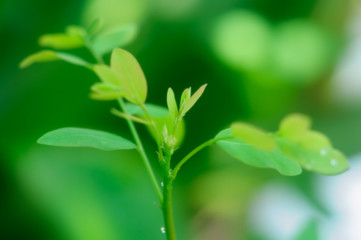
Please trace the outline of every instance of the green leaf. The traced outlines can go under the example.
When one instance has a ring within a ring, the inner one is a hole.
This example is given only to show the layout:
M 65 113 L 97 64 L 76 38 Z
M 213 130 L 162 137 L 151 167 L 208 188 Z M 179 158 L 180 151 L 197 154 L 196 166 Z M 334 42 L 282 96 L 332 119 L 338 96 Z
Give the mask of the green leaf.
M 84 41 L 80 36 L 76 35 L 72 35 L 59 33 L 60 34 L 46 34 L 40 37 L 39 40 L 39 45 L 43 47 L 50 47 L 52 48 L 61 50 L 66 49 L 70 49 L 79 48 L 84 46 Z
M 148 125 L 151 123 L 146 120 L 139 117 L 134 116 L 131 114 L 122 112 L 118 110 L 113 108 L 112 110 L 111 108 L 111 113 L 118 117 L 130 120 L 134 122 L 140 123 L 143 124 Z
M 147 103 L 143 105 L 145 106 L 145 107 L 151 116 L 155 118 L 160 117 L 167 117 L 169 116 L 169 112 L 168 109 L 162 106 L 154 104 L 148 103 Z M 140 116 L 144 116 L 146 115 L 140 106 L 130 103 L 125 103 L 125 107 L 127 112 L 131 114 Z
M 189 100 L 185 102 L 184 107 L 181 114 L 183 116 L 192 108 L 202 95 L 207 85 L 208 84 L 204 84 L 191 96 Z
M 91 37 L 99 31 L 102 25 L 102 20 L 100 19 L 95 19 L 89 26 L 87 30 L 88 35 Z
M 288 139 L 296 141 L 300 140 L 309 129 L 310 129 L 311 125 L 311 121 L 309 117 L 305 115 L 296 113 L 287 116 L 281 121 L 279 129 L 279 135 Z
M 145 107 L 153 119 L 156 125 L 158 133 L 162 134 L 164 126 L 166 124 L 166 128 L 172 131 L 174 122 L 173 118 L 171 117 L 169 112 L 168 109 L 162 106 L 154 104 L 147 103 L 146 102 Z M 179 146 L 182 142 L 184 138 L 185 134 L 185 125 L 184 121 L 180 121 L 175 133 L 174 136 L 177 140 L 177 142 L 176 146 Z M 126 111 L 130 114 L 141 116 L 145 117 L 145 114 L 143 110 L 137 105 L 130 103 L 126 103 L 125 106 Z M 156 139 L 157 134 L 150 128 L 152 127 L 148 127 L 148 129 L 153 137 Z
M 71 36 L 75 36 L 80 38 L 83 39 L 86 37 L 86 30 L 83 28 L 78 26 L 74 26 L 72 25 L 67 27 L 65 32 L 66 32 L 67 35 Z
M 328 147 L 332 147 L 330 140 L 323 134 L 319 132 L 313 131 L 310 131 L 312 130 L 306 132 L 299 142 L 303 148 L 310 149 L 314 150 L 319 151 L 323 149 Z
M 107 83 L 120 87 L 124 86 L 123 85 L 120 78 L 117 75 L 111 68 L 106 65 L 100 65 L 96 64 L 98 65 L 94 65 L 93 69 L 96 74 L 103 82 Z
M 102 150 L 113 150 L 132 149 L 136 148 L 136 145 L 130 141 L 114 134 L 102 131 L 89 129 L 77 128 L 70 128 L 63 128 L 52 131 L 47 133 L 38 139 L 39 144 L 55 146 L 64 147 L 88 147 L 97 149 Z
M 95 52 L 99 55 L 103 55 L 113 50 L 114 48 L 119 47 L 123 47 L 132 41 L 136 37 L 138 30 L 137 26 L 135 25 L 122 25 L 124 26 L 119 26 L 111 29 L 95 37 L 93 41 L 92 40 L 92 45 Z
M 271 152 L 262 150 L 247 143 L 239 139 L 225 139 L 227 140 L 222 140 L 216 143 L 229 154 L 242 162 L 251 166 L 263 168 L 271 168 L 276 170 L 280 173 L 284 175 L 291 176 L 299 175 L 302 171 L 301 167 L 294 161 L 286 156 L 277 148 Z M 217 139 L 227 137 L 233 137 L 232 129 L 225 129 L 218 134 L 215 138 Z
M 264 131 L 253 126 L 245 123 L 239 122 L 231 124 L 231 128 L 232 132 L 235 137 L 245 142 L 262 150 L 269 151 L 273 151 L 276 147 L 276 143 L 274 139 L 271 135 L 264 132 Z
M 324 143 L 323 141 L 321 145 L 317 141 L 315 144 L 320 146 L 324 146 L 324 148 L 320 149 L 313 147 L 311 142 L 306 146 L 300 143 L 294 142 L 285 138 L 277 137 L 277 142 L 283 153 L 297 162 L 304 168 L 307 170 L 316 172 L 322 174 L 328 175 L 332 175 L 341 173 L 345 171 L 349 168 L 347 160 L 343 154 L 339 151 L 333 148 L 329 145 L 323 145 Z
M 123 84 L 124 87 L 130 94 L 125 97 L 128 101 L 137 104 L 142 104 L 145 102 L 147 95 L 147 83 L 143 72 L 138 62 L 132 54 L 122 49 L 117 48 L 113 50 L 111 57 L 111 68 L 118 76 Z
M 174 91 L 170 88 L 168 88 L 167 97 L 167 104 L 170 114 L 173 119 L 176 119 L 178 115 L 178 109 L 175 97 Z
M 95 100 L 105 101 L 110 100 L 114 100 L 120 98 L 124 96 L 124 90 L 116 86 L 109 83 L 101 82 L 102 83 L 97 83 L 93 84 L 91 88 L 92 91 L 89 97 Z
M 70 54 L 58 52 L 56 52 L 49 50 L 43 50 L 41 51 L 33 54 L 27 57 L 20 63 L 19 67 L 23 69 L 35 63 L 40 62 L 49 62 L 58 60 L 62 60 L 69 63 L 90 68 L 91 64 L 76 56 Z
M 190 99 L 191 95 L 191 87 L 187 88 L 182 92 L 180 104 L 180 109 L 183 109 L 187 101 Z

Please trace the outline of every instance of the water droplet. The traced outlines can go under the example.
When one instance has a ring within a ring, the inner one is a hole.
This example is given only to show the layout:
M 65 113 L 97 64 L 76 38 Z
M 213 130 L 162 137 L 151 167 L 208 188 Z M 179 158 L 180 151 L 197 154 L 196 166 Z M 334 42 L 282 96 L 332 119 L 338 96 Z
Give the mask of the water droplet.
M 336 159 L 332 159 L 330 163 L 331 163 L 332 166 L 336 166 L 337 164 L 337 160 Z
M 321 155 L 324 156 L 327 154 L 327 149 L 322 149 L 320 152 Z
M 161 231 L 164 235 L 165 233 L 165 227 L 161 227 Z
M 162 188 L 163 186 L 164 188 L 164 183 L 163 182 L 160 183 Z

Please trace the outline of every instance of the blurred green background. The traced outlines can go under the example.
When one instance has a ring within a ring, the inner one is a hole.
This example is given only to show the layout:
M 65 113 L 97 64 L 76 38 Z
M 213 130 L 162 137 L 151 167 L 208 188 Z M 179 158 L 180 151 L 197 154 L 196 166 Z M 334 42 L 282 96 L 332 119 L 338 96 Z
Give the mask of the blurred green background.
M 103 19 L 105 27 L 126 23 L 139 23 L 139 34 L 135 41 L 125 48 L 137 57 L 147 77 L 149 88 L 148 102 L 164 105 L 167 88 L 171 86 L 178 97 L 184 88 L 191 86 L 194 90 L 204 83 L 209 83 L 205 93 L 194 109 L 186 117 L 187 133 L 183 148 L 175 153 L 174 162 L 178 160 L 195 146 L 210 138 L 236 120 L 247 121 L 274 132 L 285 113 L 297 112 L 309 114 L 314 120 L 314 128 L 327 134 L 335 146 L 350 157 L 361 152 L 361 93 L 360 72 L 347 70 L 347 63 L 353 65 L 361 64 L 361 60 L 347 55 L 355 37 L 350 30 L 360 4 L 356 1 L 334 0 L 82 0 L 75 1 L 16 0 L 0 0 L 0 13 L 1 52 L 0 59 L 0 217 L 0 239 L 69 239 L 73 240 L 122 239 L 163 239 L 160 229 L 162 225 L 161 213 L 156 203 L 156 197 L 141 161 L 134 151 L 106 153 L 83 149 L 62 149 L 40 146 L 35 143 L 37 138 L 49 130 L 69 126 L 91 128 L 111 131 L 131 137 L 124 122 L 110 114 L 109 110 L 115 103 L 93 101 L 88 98 L 89 88 L 97 79 L 90 71 L 61 62 L 38 64 L 20 71 L 17 64 L 26 56 L 39 50 L 36 39 L 44 33 L 62 32 L 67 25 L 88 26 L 91 21 L 99 17 Z M 313 183 L 314 175 L 307 172 L 297 177 L 282 177 L 272 170 L 253 169 L 231 159 L 215 145 L 199 154 L 182 169 L 174 188 L 174 204 L 178 239 L 204 240 L 267 239 L 248 226 L 254 194 L 268 182 L 276 180 L 287 184 L 301 193 L 316 210 L 325 216 L 333 215 L 316 195 L 319 190 Z M 158 171 L 154 145 L 146 130 L 139 126 L 154 167 Z M 92 62 L 92 56 L 85 50 L 75 52 Z

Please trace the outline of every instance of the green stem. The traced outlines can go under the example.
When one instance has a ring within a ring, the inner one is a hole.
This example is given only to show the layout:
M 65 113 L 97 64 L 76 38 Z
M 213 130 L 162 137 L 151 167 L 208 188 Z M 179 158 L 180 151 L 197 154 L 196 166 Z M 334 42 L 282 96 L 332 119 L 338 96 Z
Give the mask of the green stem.
M 172 184 L 173 178 L 167 176 L 164 178 L 164 182 L 163 193 L 164 199 L 162 207 L 163 214 L 164 220 L 164 228 L 162 228 L 162 232 L 166 231 L 165 232 L 165 234 L 167 238 L 167 240 L 176 240 L 175 229 L 173 217 L 172 198 L 172 189 L 173 185 Z
M 142 158 L 145 165 L 147 171 L 151 179 L 161 204 L 163 203 L 163 196 L 157 180 L 151 166 L 148 158 L 146 154 L 136 129 L 132 121 L 128 119 L 126 119 L 127 122 L 134 139 L 138 147 L 138 151 L 140 154 Z M 126 113 L 125 105 L 123 100 L 118 98 L 118 102 L 122 110 Z
M 219 141 L 220 141 L 233 138 L 234 137 L 222 137 L 224 138 L 212 139 L 207 141 L 200 145 L 194 149 L 181 160 L 176 166 L 172 172 L 172 177 L 175 178 L 178 172 L 183 165 L 193 156 L 197 153 L 204 148 L 213 144 Z
M 93 48 L 89 40 L 87 38 L 85 41 L 85 45 L 88 49 L 91 54 L 93 55 L 97 62 L 101 64 L 105 64 L 103 59 L 102 56 L 98 55 L 94 49 Z

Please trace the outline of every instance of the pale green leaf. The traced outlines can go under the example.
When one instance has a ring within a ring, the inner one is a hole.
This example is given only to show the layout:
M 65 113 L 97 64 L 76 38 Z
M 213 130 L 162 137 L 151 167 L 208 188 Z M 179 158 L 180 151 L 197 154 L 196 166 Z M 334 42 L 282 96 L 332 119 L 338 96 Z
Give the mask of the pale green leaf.
M 146 120 L 140 117 L 137 117 L 131 114 L 122 112 L 118 110 L 113 108 L 112 110 L 111 108 L 111 113 L 118 117 L 130 120 L 134 122 L 140 123 L 143 124 L 148 125 L 150 124 L 149 121 Z
M 129 24 L 130 25 L 125 25 L 116 27 L 108 30 L 96 36 L 92 42 L 92 45 L 95 52 L 99 55 L 103 55 L 113 50 L 114 48 L 119 47 L 123 47 L 131 42 L 136 37 L 138 30 L 137 26 Z
M 310 128 L 311 126 L 311 120 L 308 116 L 301 114 L 296 113 L 287 116 L 281 121 L 279 129 L 279 135 L 288 139 L 295 141 L 299 141 Z
M 178 115 L 178 109 L 175 97 L 174 90 L 173 92 L 172 88 L 168 88 L 167 97 L 167 104 L 171 117 L 175 120 Z
M 138 62 L 132 54 L 122 49 L 117 48 L 113 50 L 111 57 L 111 68 L 118 76 L 121 80 L 125 89 L 130 93 L 125 97 L 128 101 L 137 104 L 142 104 L 145 102 L 147 95 L 147 84 L 146 79 L 142 70 Z
M 276 143 L 272 135 L 266 133 L 262 130 L 255 127 L 249 124 L 240 122 L 239 122 L 231 124 L 231 129 L 235 137 L 245 142 L 262 150 L 269 151 L 273 151 L 276 147 Z
M 183 109 L 185 104 L 186 104 L 186 102 L 190 99 L 191 95 L 191 87 L 187 88 L 182 92 L 180 104 L 180 109 Z
M 100 19 L 96 19 L 92 22 L 91 23 L 87 29 L 87 32 L 90 37 L 91 37 L 99 31 L 102 25 L 102 20 Z
M 86 37 L 86 30 L 83 28 L 78 26 L 74 26 L 72 25 L 67 27 L 65 32 L 66 32 L 67 35 L 71 36 L 75 36 L 80 38 L 83 39 Z
M 120 88 L 114 85 L 108 83 L 102 82 L 101 83 L 97 83 L 93 84 L 91 88 L 92 91 L 89 97 L 95 100 L 105 101 L 110 100 L 114 100 L 120 98 L 124 96 L 124 91 Z
M 60 34 L 46 34 L 40 37 L 39 40 L 39 45 L 43 47 L 50 47 L 56 49 L 70 49 L 79 48 L 84 46 L 84 41 L 80 36 L 76 35 L 72 35 L 59 33 Z
M 169 116 L 169 112 L 168 109 L 162 106 L 150 103 L 148 103 L 144 104 L 145 107 L 151 116 L 155 118 L 160 117 L 167 117 Z M 135 104 L 129 103 L 125 103 L 125 107 L 127 112 L 134 115 L 144 116 L 146 115 L 141 107 Z
M 31 55 L 27 57 L 23 60 L 22 61 L 19 66 L 21 68 L 25 68 L 31 65 L 36 62 L 48 62 L 52 61 L 59 60 L 59 58 L 55 52 L 47 50 L 43 50 L 43 51 L 38 52 Z
M 332 175 L 341 173 L 345 171 L 349 168 L 347 160 L 345 156 L 341 152 L 337 150 L 332 148 L 331 146 L 327 146 L 321 149 L 316 150 L 312 147 L 305 147 L 300 144 L 287 139 L 286 138 L 278 137 L 277 142 L 281 149 L 283 153 L 291 158 L 295 161 L 299 163 L 302 167 L 308 170 L 327 175 Z
M 115 85 L 115 86 L 122 87 L 123 85 L 120 78 L 117 75 L 111 68 L 106 65 L 94 65 L 93 69 L 96 74 L 103 82 Z
M 70 128 L 63 128 L 52 131 L 47 133 L 38 139 L 39 144 L 55 146 L 64 147 L 88 147 L 97 149 L 102 150 L 113 150 L 132 149 L 136 148 L 136 145 L 130 141 L 114 134 L 102 131 L 89 129 L 79 128 Z
M 189 100 L 185 102 L 184 107 L 183 107 L 181 115 L 183 116 L 192 108 L 202 95 L 207 85 L 208 84 L 204 84 L 191 96 Z
M 298 163 L 286 156 L 277 148 L 272 151 L 264 151 L 245 142 L 239 139 L 232 138 L 218 141 L 217 144 L 229 154 L 242 162 L 251 166 L 262 168 L 271 168 L 276 170 L 280 173 L 284 175 L 291 176 L 299 175 L 302 171 L 302 170 Z M 228 137 L 233 137 L 232 129 L 225 129 L 218 134 L 215 138 L 218 139 Z
M 56 52 L 49 50 L 43 50 L 41 51 L 33 54 L 27 57 L 20 63 L 19 67 L 21 68 L 25 68 L 35 63 L 40 62 L 49 62 L 58 60 L 62 60 L 75 65 L 78 65 L 86 67 L 90 67 L 92 65 L 91 64 L 76 56 L 70 54 L 58 52 Z
M 301 146 L 307 148 L 305 149 L 310 149 L 314 150 L 319 151 L 323 149 L 328 147 L 332 147 L 332 145 L 329 139 L 323 134 L 319 132 L 313 131 L 312 132 L 311 130 L 306 132 L 299 142 Z

